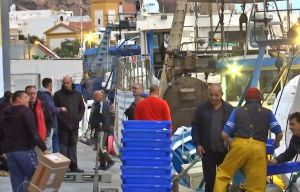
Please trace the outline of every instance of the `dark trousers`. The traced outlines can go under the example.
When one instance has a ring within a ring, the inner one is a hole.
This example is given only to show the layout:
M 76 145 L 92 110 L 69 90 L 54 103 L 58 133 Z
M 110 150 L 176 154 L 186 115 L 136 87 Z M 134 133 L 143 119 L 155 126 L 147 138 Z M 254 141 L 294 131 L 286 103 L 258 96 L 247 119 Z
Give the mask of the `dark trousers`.
M 77 169 L 78 168 L 77 161 L 77 142 L 76 144 L 69 146 L 63 145 L 65 144 L 60 144 L 60 150 L 61 154 L 62 154 L 67 157 L 71 160 L 70 166 L 69 166 L 71 170 Z
M 57 153 L 60 152 L 59 140 L 58 135 L 58 128 L 53 128 L 52 144 L 53 152 L 53 153 Z
M 216 174 L 216 169 L 223 161 L 226 155 L 226 153 L 206 151 L 207 152 L 203 155 L 202 162 L 203 171 L 205 184 L 205 192 L 213 192 L 214 185 Z

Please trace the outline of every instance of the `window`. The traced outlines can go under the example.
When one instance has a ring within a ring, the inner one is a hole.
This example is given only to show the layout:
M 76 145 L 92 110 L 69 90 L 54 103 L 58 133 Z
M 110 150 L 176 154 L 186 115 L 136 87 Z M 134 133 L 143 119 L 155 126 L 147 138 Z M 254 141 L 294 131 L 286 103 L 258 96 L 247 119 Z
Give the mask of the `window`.
M 99 18 L 98 20 L 98 25 L 102 24 L 101 23 L 101 20 Z

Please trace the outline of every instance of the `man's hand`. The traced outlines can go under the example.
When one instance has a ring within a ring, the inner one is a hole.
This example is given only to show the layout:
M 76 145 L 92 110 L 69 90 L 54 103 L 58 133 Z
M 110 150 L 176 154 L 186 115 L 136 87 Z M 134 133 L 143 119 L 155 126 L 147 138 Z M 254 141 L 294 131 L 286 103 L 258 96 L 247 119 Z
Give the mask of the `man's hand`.
M 199 144 L 196 148 L 196 150 L 198 154 L 202 159 L 203 157 L 203 155 L 205 152 L 204 148 L 200 145 Z
M 60 108 L 62 112 L 66 112 L 67 111 L 66 107 L 60 107 Z
M 50 154 L 52 153 L 48 150 L 44 150 L 46 151 L 43 151 L 43 155 Z
M 267 162 L 269 165 L 274 165 L 278 163 L 276 159 L 268 159 Z
M 273 146 L 274 144 L 275 148 L 278 148 L 280 146 L 280 142 L 278 142 L 274 141 Z
M 227 148 L 229 148 L 230 145 L 233 141 L 233 139 L 229 137 L 227 138 L 229 139 L 224 140 L 224 146 Z

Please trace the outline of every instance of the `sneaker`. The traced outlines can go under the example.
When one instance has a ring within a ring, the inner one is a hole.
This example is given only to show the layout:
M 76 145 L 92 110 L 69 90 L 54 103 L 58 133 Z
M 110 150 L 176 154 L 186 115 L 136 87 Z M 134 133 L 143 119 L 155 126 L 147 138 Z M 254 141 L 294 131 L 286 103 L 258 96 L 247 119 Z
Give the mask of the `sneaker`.
M 115 162 L 113 161 L 109 162 L 108 162 L 106 166 L 105 165 L 104 170 L 107 170 L 113 166 Z
M 78 168 L 74 169 L 72 169 L 71 172 L 80 173 L 84 173 L 84 170 L 82 170 Z

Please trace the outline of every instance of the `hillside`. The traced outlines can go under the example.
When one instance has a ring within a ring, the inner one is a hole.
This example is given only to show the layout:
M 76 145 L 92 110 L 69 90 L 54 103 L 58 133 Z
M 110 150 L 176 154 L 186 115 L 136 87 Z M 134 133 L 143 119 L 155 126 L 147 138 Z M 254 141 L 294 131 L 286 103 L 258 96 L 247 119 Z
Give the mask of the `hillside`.
M 41 10 L 46 9 L 59 10 L 63 9 L 64 10 L 73 10 L 75 15 L 80 15 L 80 0 L 11 0 L 12 3 L 16 4 L 17 10 Z M 160 6 L 162 11 L 162 3 L 164 3 L 164 6 L 165 12 L 174 12 L 176 3 L 176 0 L 159 0 Z M 83 15 L 85 15 L 89 13 L 89 4 L 90 0 L 82 0 L 83 2 Z M 135 4 L 136 0 L 124 0 L 126 3 Z

